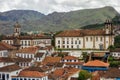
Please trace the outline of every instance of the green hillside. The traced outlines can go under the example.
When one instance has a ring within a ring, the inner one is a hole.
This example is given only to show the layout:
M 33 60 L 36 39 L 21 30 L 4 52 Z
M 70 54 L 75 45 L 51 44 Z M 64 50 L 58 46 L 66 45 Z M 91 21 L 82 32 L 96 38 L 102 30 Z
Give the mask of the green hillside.
M 22 30 L 25 31 L 37 31 L 35 30 L 40 31 L 58 31 L 67 29 L 71 29 L 80 28 L 84 26 L 87 26 L 88 28 L 93 26 L 94 27 L 92 24 L 95 24 L 96 27 L 99 23 L 101 25 L 97 26 L 100 28 L 104 25 L 101 24 L 107 19 L 111 19 L 115 18 L 118 14 L 119 15 L 117 11 L 112 7 L 107 6 L 107 7 L 100 8 L 94 9 L 90 9 L 80 10 L 68 12 L 54 12 L 50 14 L 46 15 L 44 15 L 38 12 L 37 13 L 35 12 L 34 11 L 30 13 L 30 15 L 26 12 L 25 11 L 24 16 L 22 16 L 23 14 L 22 15 L 23 12 L 20 13 L 22 14 L 16 15 L 17 19 L 11 17 L 14 17 L 14 15 L 9 16 L 5 16 L 6 18 L 6 20 L 2 20 L 0 14 L 0 27 L 1 33 L 11 33 L 13 28 L 13 26 L 12 26 L 15 22 L 16 20 L 20 22 L 22 26 Z M 18 14 L 16 10 L 16 13 L 15 11 L 13 12 L 12 10 L 12 14 Z M 4 14 L 6 13 L 1 13 Z M 19 17 L 17 17 L 18 15 Z M 21 15 L 22 17 L 20 17 Z M 37 17 L 36 15 L 37 14 Z

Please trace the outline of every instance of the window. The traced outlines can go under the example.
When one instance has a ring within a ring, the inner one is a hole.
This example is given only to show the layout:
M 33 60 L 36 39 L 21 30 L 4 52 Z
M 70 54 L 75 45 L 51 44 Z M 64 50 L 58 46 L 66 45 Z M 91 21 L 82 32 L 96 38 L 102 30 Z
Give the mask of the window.
M 101 36 L 100 40 L 102 41 L 103 38 Z
M 27 80 L 25 77 L 24 80 Z
M 79 48 L 79 45 L 77 45 L 77 48 Z
M 77 41 L 75 41 L 75 44 L 77 44 Z
M 28 45 L 30 46 L 30 41 L 28 41 Z
M 60 44 L 60 40 L 58 40 L 58 44 Z
M 27 46 L 27 41 L 25 41 L 25 46 Z
M 65 41 L 63 41 L 63 44 L 65 44 Z
M 59 44 L 58 47 L 59 48 L 60 48 Z
M 67 44 L 69 44 L 69 41 L 67 41 Z
M 98 37 L 96 37 L 96 41 L 98 41 Z
M 7 80 L 9 78 L 9 74 L 7 74 Z
M 88 37 L 86 37 L 86 41 L 88 41 Z
M 73 45 L 70 47 L 73 48 Z
M 68 44 L 67 47 L 68 48 L 69 48 Z
M 79 44 L 81 44 L 81 41 L 79 39 Z
M 71 44 L 73 44 L 73 41 L 71 41 Z
M 76 60 L 73 61 L 76 62 Z
M 63 47 L 64 48 L 65 48 L 64 44 Z
M 92 41 L 92 37 L 90 37 L 91 42 Z

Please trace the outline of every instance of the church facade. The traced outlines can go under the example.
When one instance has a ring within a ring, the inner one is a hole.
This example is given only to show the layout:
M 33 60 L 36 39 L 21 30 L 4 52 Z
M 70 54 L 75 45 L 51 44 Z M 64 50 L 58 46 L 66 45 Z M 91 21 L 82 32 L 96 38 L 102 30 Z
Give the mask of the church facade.
M 55 36 L 55 47 L 58 49 L 86 49 L 84 50 L 91 49 L 97 49 L 104 50 L 109 49 L 107 48 L 111 45 L 114 45 L 114 28 L 111 21 L 110 20 L 106 20 L 105 24 L 104 29 L 93 30 L 83 29 L 67 30 L 64 31 L 60 33 Z
M 14 26 L 14 34 L 10 36 L 4 36 L 2 42 L 4 42 L 17 47 L 21 49 L 22 48 L 24 48 L 34 46 L 44 45 L 47 46 L 51 46 L 51 37 L 49 37 L 45 35 L 41 34 L 31 35 L 23 35 L 25 36 L 20 35 L 21 33 L 21 25 L 18 23 L 17 22 Z

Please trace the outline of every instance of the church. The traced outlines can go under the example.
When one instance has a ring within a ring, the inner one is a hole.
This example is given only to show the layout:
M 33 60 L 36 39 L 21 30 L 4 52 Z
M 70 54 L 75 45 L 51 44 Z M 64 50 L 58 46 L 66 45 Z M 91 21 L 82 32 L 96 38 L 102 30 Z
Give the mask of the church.
M 88 29 L 78 29 L 70 30 L 66 30 L 62 32 L 61 32 L 55 36 L 55 47 L 58 49 L 72 50 L 76 49 L 74 50 L 104 50 L 109 49 L 107 48 L 111 45 L 114 45 L 114 27 L 111 21 L 110 20 L 106 20 L 106 22 L 104 24 L 104 29 L 90 29 L 92 30 Z
M 14 46 L 18 48 L 16 49 L 20 49 L 33 46 L 44 46 L 42 47 L 47 46 L 51 46 L 51 37 L 47 36 L 43 34 L 39 34 L 27 35 L 21 35 L 21 26 L 17 21 L 16 24 L 14 26 L 14 34 L 10 36 L 4 36 L 2 40 L 2 42 L 4 42 Z

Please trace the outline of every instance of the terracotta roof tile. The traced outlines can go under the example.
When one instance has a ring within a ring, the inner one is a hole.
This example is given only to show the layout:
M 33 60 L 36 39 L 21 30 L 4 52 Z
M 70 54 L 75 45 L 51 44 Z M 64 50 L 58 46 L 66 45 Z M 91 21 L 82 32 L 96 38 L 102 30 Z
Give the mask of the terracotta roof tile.
M 98 53 L 93 53 L 93 56 L 91 57 L 103 57 L 105 54 L 105 52 L 96 52 Z
M 29 58 L 19 58 L 21 57 L 14 58 L 4 57 L 0 57 L 0 62 L 4 62 L 8 63 L 13 62 L 11 63 L 20 62 L 31 62 L 33 60 Z
M 84 29 L 86 30 L 78 29 L 76 30 L 66 30 L 56 35 L 56 37 L 79 37 L 93 35 L 91 36 L 96 35 L 105 35 L 105 31 L 103 30 L 92 30 Z
M 36 53 L 38 49 L 37 47 L 27 47 L 29 48 L 24 48 L 17 51 L 17 53 L 25 53 L 32 54 L 36 54 Z
M 60 77 L 65 79 L 72 75 L 73 74 L 79 71 L 80 71 L 80 69 L 69 67 L 65 67 L 67 68 L 56 69 L 53 73 L 55 76 Z
M 34 56 L 37 57 L 41 57 L 46 53 L 38 53 Z
M 9 63 L 10 62 L 14 62 L 14 59 L 7 57 L 0 57 L 0 62 L 5 62 Z
M 36 71 L 21 71 L 18 76 L 19 77 L 31 77 L 35 78 L 44 77 L 46 76 L 46 74 Z
M 1 68 L 0 67 L 0 72 L 10 72 L 14 71 L 19 70 L 22 68 L 15 64 L 12 65 L 5 66 Z
M 62 59 L 65 60 L 77 60 L 79 58 L 72 56 L 66 56 Z
M 17 38 L 21 40 L 25 40 L 28 39 L 26 40 L 31 39 L 29 40 L 36 39 L 51 39 L 51 37 L 44 35 L 27 35 L 25 36 L 20 36 Z M 12 36 L 5 36 L 4 35 L 3 40 L 13 40 L 15 38 L 12 34 Z
M 120 52 L 120 48 L 116 48 L 115 50 L 111 50 L 111 52 Z
M 109 78 L 116 78 L 120 77 L 120 69 L 116 68 L 110 68 L 106 71 L 100 71 L 98 72 L 100 76 L 100 77 Z
M 66 30 L 62 32 L 55 36 L 58 37 L 74 37 L 72 36 L 76 37 L 83 36 L 83 32 L 82 34 L 81 30 Z
M 57 63 L 61 61 L 61 57 L 54 57 L 49 56 L 45 57 L 45 59 L 43 61 L 43 63 L 56 63 L 57 61 Z
M 44 67 L 35 67 L 31 66 L 33 67 L 25 68 L 24 71 L 35 71 L 44 72 L 49 70 L 49 68 L 47 67 L 42 68 Z
M 108 67 L 109 65 L 109 63 L 107 63 L 97 60 L 93 60 L 95 61 L 88 61 L 88 62 L 83 64 L 83 66 L 92 66 L 95 67 L 93 66 L 98 67 Z
M 66 65 L 83 65 L 84 62 L 65 62 Z
M 15 47 L 3 42 L 0 42 L 0 50 L 13 50 L 17 48 Z

